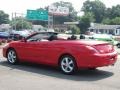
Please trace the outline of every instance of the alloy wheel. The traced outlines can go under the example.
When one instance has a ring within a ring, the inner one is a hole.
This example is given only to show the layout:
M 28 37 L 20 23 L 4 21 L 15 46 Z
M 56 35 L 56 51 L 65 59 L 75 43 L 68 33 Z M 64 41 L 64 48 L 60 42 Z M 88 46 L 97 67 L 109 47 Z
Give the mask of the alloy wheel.
M 61 70 L 64 72 L 62 73 L 68 74 L 72 74 L 75 70 L 76 69 L 76 65 L 74 61 L 74 58 L 73 58 L 69 56 L 64 56 L 61 60 L 60 64 Z
M 9 50 L 7 54 L 7 59 L 10 64 L 15 64 L 17 61 L 17 56 L 15 51 L 13 50 Z

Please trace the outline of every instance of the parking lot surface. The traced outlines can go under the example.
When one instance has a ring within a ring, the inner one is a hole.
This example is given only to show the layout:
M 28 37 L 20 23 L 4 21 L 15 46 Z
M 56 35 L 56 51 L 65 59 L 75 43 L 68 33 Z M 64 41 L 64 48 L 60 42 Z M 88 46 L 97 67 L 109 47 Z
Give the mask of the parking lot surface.
M 65 75 L 61 73 L 58 69 L 49 67 L 47 66 L 32 64 L 28 64 L 22 63 L 18 65 L 9 65 L 6 60 L 2 55 L 2 51 L 0 48 L 0 90 L 120 90 L 120 59 L 118 55 L 118 60 L 114 67 L 113 66 L 98 68 L 98 69 L 94 71 L 88 70 L 80 70 L 77 74 L 73 75 Z

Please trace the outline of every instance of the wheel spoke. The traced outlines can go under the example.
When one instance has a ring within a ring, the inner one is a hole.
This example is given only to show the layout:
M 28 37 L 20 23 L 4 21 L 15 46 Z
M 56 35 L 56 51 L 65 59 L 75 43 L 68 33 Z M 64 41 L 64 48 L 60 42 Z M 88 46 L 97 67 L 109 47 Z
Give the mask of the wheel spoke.
M 69 64 L 68 58 L 66 56 L 65 60 L 66 64 Z
M 70 60 L 69 65 L 72 64 L 74 63 L 72 62 L 74 61 Z
M 68 73 L 68 67 L 66 65 L 65 69 Z
M 11 60 L 12 64 L 14 61 L 14 59 L 12 57 Z
M 73 69 L 73 67 L 71 66 L 67 67 L 70 69 L 71 72 Z
M 10 57 L 12 55 L 10 51 L 9 53 Z
M 66 64 L 63 60 L 62 65 L 62 66 L 66 66 Z
M 8 60 L 12 59 L 11 58 L 10 54 L 8 54 Z
M 16 56 L 13 56 L 14 59 L 16 59 Z

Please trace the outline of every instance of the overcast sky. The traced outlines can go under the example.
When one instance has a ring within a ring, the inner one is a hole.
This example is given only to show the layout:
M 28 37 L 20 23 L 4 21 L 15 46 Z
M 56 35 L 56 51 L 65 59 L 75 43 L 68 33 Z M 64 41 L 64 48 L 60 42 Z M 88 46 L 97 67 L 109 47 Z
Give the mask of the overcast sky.
M 53 3 L 53 2 L 62 1 L 60 0 L 0 0 L 0 10 L 3 10 L 4 12 L 9 14 L 10 15 L 13 13 L 11 12 L 24 13 L 25 14 L 27 9 L 34 9 L 32 10 L 42 7 L 47 6 Z M 83 2 L 87 1 L 85 0 L 65 0 L 63 1 L 70 2 L 71 2 L 76 10 L 79 11 L 83 5 Z M 120 0 L 100 0 L 108 7 L 110 7 L 114 5 L 120 4 Z

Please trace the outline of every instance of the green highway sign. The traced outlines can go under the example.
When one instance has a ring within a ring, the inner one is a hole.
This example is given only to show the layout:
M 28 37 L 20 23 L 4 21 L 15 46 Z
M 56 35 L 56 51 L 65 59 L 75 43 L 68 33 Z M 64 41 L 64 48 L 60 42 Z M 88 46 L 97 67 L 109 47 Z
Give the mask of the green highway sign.
M 46 10 L 27 10 L 27 14 L 26 18 L 29 20 L 37 20 L 48 21 L 48 11 Z

